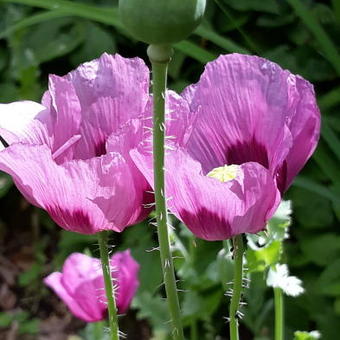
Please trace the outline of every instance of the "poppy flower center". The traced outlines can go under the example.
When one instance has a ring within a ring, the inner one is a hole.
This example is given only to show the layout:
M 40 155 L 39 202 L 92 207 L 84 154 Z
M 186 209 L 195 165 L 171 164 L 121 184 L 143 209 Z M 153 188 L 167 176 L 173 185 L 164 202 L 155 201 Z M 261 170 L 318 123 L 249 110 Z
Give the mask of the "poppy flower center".
M 223 165 L 225 166 L 215 168 L 208 173 L 207 176 L 213 178 L 217 179 L 222 182 L 227 182 L 236 178 L 239 169 L 239 165 L 231 164 L 233 165 Z

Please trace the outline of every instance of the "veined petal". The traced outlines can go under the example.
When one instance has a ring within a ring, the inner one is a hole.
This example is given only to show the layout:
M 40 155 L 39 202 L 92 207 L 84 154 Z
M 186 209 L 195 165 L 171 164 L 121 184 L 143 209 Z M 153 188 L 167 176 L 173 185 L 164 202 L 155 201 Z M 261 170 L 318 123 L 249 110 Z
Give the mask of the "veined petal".
M 49 143 L 49 139 L 47 131 L 38 119 L 38 118 L 42 116 L 46 110 L 46 107 L 33 101 L 20 101 L 7 104 L 0 104 L 0 134 L 9 145 L 13 143 L 20 142 L 39 144 Z
M 138 145 L 143 140 L 145 132 L 142 125 L 142 120 L 138 119 L 132 119 L 125 124 L 117 133 L 113 133 L 107 140 L 106 145 L 107 152 L 121 154 L 125 161 L 125 166 L 121 180 L 122 188 L 117 194 L 105 197 L 100 195 L 92 200 L 102 210 L 109 220 L 116 224 L 115 220 L 124 220 L 127 225 L 131 225 L 141 221 L 148 216 L 152 209 L 148 204 L 154 201 L 154 196 L 150 193 L 151 188 L 144 176 L 135 165 L 130 156 L 130 150 Z M 108 178 L 107 186 L 109 186 L 112 179 Z M 125 214 L 127 219 L 120 215 Z M 122 227 L 121 232 L 123 229 L 123 223 L 121 223 Z M 116 210 L 111 208 L 116 206 Z
M 52 75 L 49 78 L 49 92 L 44 95 L 43 99 L 43 103 L 49 107 L 49 117 L 46 117 L 50 132 L 53 137 L 52 153 L 59 149 L 71 138 L 75 135 L 80 135 L 80 126 L 82 118 L 82 113 L 78 97 L 72 83 L 64 77 Z M 65 154 L 58 158 L 58 163 L 60 164 L 65 161 L 73 159 L 73 157 L 75 146 L 80 143 L 78 142 L 71 147 Z
M 184 91 L 183 95 L 190 103 L 190 107 L 192 111 L 200 110 L 195 126 L 187 147 L 189 153 L 196 159 L 200 161 L 205 171 L 223 164 L 240 164 L 251 161 L 258 162 L 274 173 L 286 158 L 292 145 L 292 134 L 288 127 L 290 118 L 298 108 L 290 103 L 290 87 L 292 75 L 275 64 L 259 57 L 233 54 L 222 56 L 207 65 L 198 83 Z
M 93 319 L 93 316 L 88 313 L 80 307 L 77 301 L 68 292 L 65 288 L 62 282 L 62 277 L 63 277 L 62 273 L 58 272 L 54 272 L 48 276 L 44 279 L 44 283 L 52 289 L 64 302 L 68 307 L 73 314 L 80 319 L 86 322 L 91 322 L 101 320 L 99 319 Z
M 186 145 L 194 127 L 194 123 L 197 117 L 197 112 L 191 112 L 188 102 L 183 98 L 179 95 L 173 91 L 168 90 L 166 93 L 165 111 L 166 123 L 165 136 L 166 143 L 169 147 L 174 146 L 182 146 Z M 144 121 L 145 119 L 144 128 L 151 130 L 153 126 L 152 123 L 152 108 L 153 102 L 151 97 L 145 110 Z M 150 136 L 152 139 L 152 135 L 150 132 Z M 149 144 L 151 145 L 151 141 Z
M 279 173 L 279 181 L 280 189 L 282 192 L 286 190 L 292 182 L 293 179 L 302 168 L 315 150 L 320 134 L 320 123 L 321 117 L 319 109 L 316 102 L 316 98 L 312 84 L 300 77 L 290 75 L 288 83 L 289 83 L 290 115 L 287 125 L 292 135 L 293 140 L 293 144 Z
M 105 294 L 103 277 L 101 263 L 99 259 L 90 257 L 80 253 L 72 253 L 66 260 L 63 266 L 63 276 L 61 281 L 66 290 L 73 298 L 77 303 L 81 309 L 87 312 L 87 314 L 91 315 L 92 321 L 102 320 L 106 313 Z
M 63 78 L 71 83 L 74 88 L 81 107 L 82 120 L 81 129 L 81 133 L 84 137 L 77 146 L 77 153 L 76 158 L 86 159 L 87 158 L 101 155 L 105 153 L 105 142 L 108 136 L 116 131 L 130 119 L 135 118 L 143 114 L 147 102 L 149 98 L 149 73 L 147 67 L 141 59 L 137 58 L 129 59 L 121 57 L 117 55 L 112 56 L 104 53 L 100 58 L 83 64 Z
M 45 146 L 33 146 L 18 144 L 14 144 L 0 153 L 0 169 L 10 174 L 21 192 L 30 202 L 45 209 L 56 223 L 65 229 L 87 234 L 95 233 L 102 230 L 109 229 L 120 231 L 126 227 L 128 222 L 134 223 L 133 217 L 137 215 L 136 211 L 142 211 L 142 201 L 137 201 L 143 194 L 137 191 L 137 187 L 130 171 L 129 166 L 120 155 L 111 153 L 97 158 L 93 158 L 85 161 L 77 160 L 64 163 L 60 165 L 56 164 L 52 158 L 51 151 Z M 112 204 L 108 210 L 108 216 L 93 202 L 101 199 Z
M 253 162 L 242 164 L 239 169 L 239 173 L 235 179 L 228 182 L 222 183 L 216 179 L 205 176 L 199 163 L 191 158 L 186 152 L 179 150 L 175 152 L 170 152 L 166 159 L 166 195 L 169 200 L 169 209 L 198 237 L 208 240 L 220 240 L 227 239 L 242 233 L 255 233 L 264 228 L 267 221 L 272 215 L 279 204 L 280 196 L 275 183 L 269 171 L 259 164 Z M 136 164 L 152 185 L 153 180 L 151 157 L 134 149 L 131 153 Z
M 105 53 L 99 58 L 85 63 L 81 65 L 75 70 L 64 76 L 72 82 L 76 91 L 78 97 L 83 108 L 89 106 L 98 100 L 96 99 L 102 97 L 121 98 L 125 98 L 127 112 L 121 112 L 122 116 L 129 118 L 137 113 L 146 103 L 148 99 L 149 87 L 149 70 L 141 58 L 124 58 L 117 54 L 111 55 Z
M 58 296 L 66 303 L 73 314 L 78 317 L 88 322 L 98 321 L 104 319 L 107 309 L 107 299 L 105 293 L 104 282 L 101 263 L 99 259 L 90 257 L 80 253 L 72 253 L 66 260 L 63 267 L 62 273 L 56 272 L 45 278 L 44 282 L 55 291 Z M 123 252 L 118 252 L 113 255 L 110 260 L 111 274 L 114 286 L 116 287 L 115 293 L 118 312 L 123 313 L 127 310 L 138 287 L 139 283 L 138 277 L 139 265 L 130 254 L 130 249 Z
M 100 260 L 86 255 L 81 253 L 73 253 L 65 260 L 62 271 L 64 276 L 63 279 L 63 284 L 70 293 L 73 294 L 76 292 L 78 285 L 84 281 L 96 279 L 98 276 L 102 276 L 102 270 Z
M 133 258 L 130 253 L 130 250 L 127 250 L 123 252 L 118 252 L 112 256 L 110 262 L 111 270 L 113 271 L 112 275 L 115 279 L 117 286 L 117 296 L 116 301 L 118 310 L 120 314 L 124 313 L 128 308 L 134 296 L 139 285 L 138 274 L 140 266 Z

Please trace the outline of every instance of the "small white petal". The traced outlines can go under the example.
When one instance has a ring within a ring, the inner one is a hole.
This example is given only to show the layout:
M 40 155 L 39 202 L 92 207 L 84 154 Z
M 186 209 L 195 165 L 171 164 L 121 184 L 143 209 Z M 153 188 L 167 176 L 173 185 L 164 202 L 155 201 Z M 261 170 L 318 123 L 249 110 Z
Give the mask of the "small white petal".
M 312 330 L 309 334 L 316 339 L 320 339 L 321 337 L 321 333 L 319 331 L 315 330 L 313 332 Z
M 304 292 L 302 285 L 302 281 L 294 276 L 289 276 L 288 266 L 284 264 L 277 264 L 274 268 L 270 268 L 267 278 L 267 286 L 278 287 L 282 289 L 285 294 L 296 297 Z
M 283 290 L 287 295 L 295 297 L 300 295 L 304 292 L 304 288 L 300 285 L 302 285 L 302 281 L 296 277 L 294 276 L 290 276 L 288 277 L 287 277 L 284 283 L 282 288 Z

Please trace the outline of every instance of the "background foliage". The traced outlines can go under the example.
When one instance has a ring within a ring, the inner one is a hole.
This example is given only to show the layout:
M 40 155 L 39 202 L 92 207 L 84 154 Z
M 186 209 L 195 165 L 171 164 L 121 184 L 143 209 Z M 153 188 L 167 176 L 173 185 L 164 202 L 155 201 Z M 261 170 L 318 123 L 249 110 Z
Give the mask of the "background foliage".
M 302 76 L 314 83 L 323 117 L 322 133 L 319 147 L 302 173 L 298 177 L 285 198 L 292 200 L 293 211 L 290 238 L 285 241 L 283 259 L 289 266 L 292 273 L 303 280 L 306 293 L 297 298 L 286 298 L 287 339 L 293 339 L 293 331 L 319 329 L 326 340 L 338 339 L 340 332 L 340 188 L 339 164 L 340 160 L 340 118 L 338 112 L 340 105 L 340 59 L 338 46 L 340 42 L 340 1 L 285 0 L 209 0 L 204 22 L 188 40 L 176 44 L 176 52 L 171 64 L 169 87 L 181 91 L 187 84 L 197 81 L 205 63 L 218 55 L 233 52 L 255 54 L 265 57 Z M 132 40 L 122 27 L 117 14 L 117 2 L 112 0 L 0 0 L 0 103 L 24 99 L 39 100 L 47 85 L 47 74 L 52 73 L 63 75 L 83 62 L 97 57 L 105 51 L 129 57 L 138 56 L 146 59 L 145 45 Z M 98 256 L 95 238 L 66 232 L 55 226 L 43 212 L 28 205 L 13 186 L 9 177 L 1 173 L 0 182 L 0 330 L 0 339 L 64 339 L 72 335 L 90 339 L 101 330 L 95 325 L 86 326 L 69 315 L 62 303 L 42 285 L 42 277 L 59 268 L 68 254 L 75 251 L 86 251 Z M 227 315 L 226 282 L 230 281 L 231 262 L 223 251 L 221 242 L 204 242 L 195 238 L 175 220 L 176 232 L 172 236 L 180 285 L 185 325 L 193 340 L 202 338 L 204 332 L 206 339 L 227 339 L 227 326 L 223 317 Z M 145 224 L 129 228 L 121 235 L 115 235 L 112 241 L 120 250 L 131 246 L 133 254 L 142 265 L 141 285 L 131 311 L 121 321 L 123 330 L 128 333 L 128 339 L 150 339 L 168 339 L 169 318 L 162 298 L 163 290 L 158 255 L 155 250 L 155 229 Z M 272 339 L 273 307 L 272 292 L 265 287 L 262 270 L 253 270 L 251 287 L 245 292 L 248 303 L 241 334 L 241 339 Z M 308 339 L 304 333 L 298 339 Z

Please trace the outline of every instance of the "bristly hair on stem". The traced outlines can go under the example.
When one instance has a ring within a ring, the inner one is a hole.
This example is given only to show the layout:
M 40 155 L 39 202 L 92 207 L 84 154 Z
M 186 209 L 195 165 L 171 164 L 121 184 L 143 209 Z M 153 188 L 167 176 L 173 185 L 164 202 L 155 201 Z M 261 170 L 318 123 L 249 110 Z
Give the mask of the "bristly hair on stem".
M 98 233 L 98 237 L 100 253 L 103 274 L 106 294 L 109 318 L 110 340 L 119 340 L 119 331 L 117 314 L 117 310 L 114 292 L 114 289 L 110 267 L 110 262 L 108 248 L 107 244 L 108 242 L 108 231 L 103 231 Z
M 152 65 L 153 89 L 153 142 L 154 186 L 156 209 L 156 215 L 160 254 L 168 305 L 171 317 L 172 325 L 172 335 L 175 340 L 184 340 L 184 336 L 175 276 L 168 229 L 166 200 L 165 193 L 164 163 L 165 157 L 165 97 L 167 77 L 167 67 L 172 55 L 172 47 L 165 45 L 150 45 L 147 52 Z
M 230 340 L 239 340 L 239 334 L 238 330 L 239 322 L 238 322 L 242 315 L 239 310 L 243 285 L 243 256 L 244 252 L 243 235 L 238 235 L 233 238 L 234 258 L 234 272 L 232 294 L 230 304 L 229 313 Z

